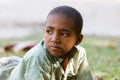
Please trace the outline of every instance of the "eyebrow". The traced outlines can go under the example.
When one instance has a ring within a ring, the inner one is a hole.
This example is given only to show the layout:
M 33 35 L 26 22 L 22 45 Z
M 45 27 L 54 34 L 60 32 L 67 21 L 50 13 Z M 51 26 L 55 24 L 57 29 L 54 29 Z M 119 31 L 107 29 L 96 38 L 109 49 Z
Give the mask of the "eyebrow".
M 71 31 L 65 28 L 61 28 L 60 31 L 62 31 L 70 33 Z
M 45 27 L 47 28 L 54 29 L 54 27 L 50 26 Z
M 69 29 L 65 28 L 60 28 L 59 31 L 68 32 L 70 33 L 71 31 Z M 45 27 L 49 29 L 54 29 L 54 27 L 50 26 Z

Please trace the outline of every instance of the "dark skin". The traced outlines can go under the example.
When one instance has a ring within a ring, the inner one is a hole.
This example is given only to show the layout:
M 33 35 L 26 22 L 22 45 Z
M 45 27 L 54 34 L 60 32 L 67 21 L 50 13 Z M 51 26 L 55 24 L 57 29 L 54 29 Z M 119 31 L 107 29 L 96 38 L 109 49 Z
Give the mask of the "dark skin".
M 64 70 L 65 70 L 68 62 L 68 55 L 70 55 L 69 52 L 73 47 L 74 45 L 78 45 L 81 41 L 83 37 L 83 35 L 81 34 L 77 35 L 74 29 L 74 26 L 73 21 L 68 18 L 64 17 L 64 15 L 60 14 L 56 14 L 58 13 L 50 15 L 49 15 L 46 21 L 45 28 L 45 32 L 44 39 L 46 48 L 47 48 L 51 55 L 55 56 L 56 57 L 63 57 L 65 62 L 63 65 Z

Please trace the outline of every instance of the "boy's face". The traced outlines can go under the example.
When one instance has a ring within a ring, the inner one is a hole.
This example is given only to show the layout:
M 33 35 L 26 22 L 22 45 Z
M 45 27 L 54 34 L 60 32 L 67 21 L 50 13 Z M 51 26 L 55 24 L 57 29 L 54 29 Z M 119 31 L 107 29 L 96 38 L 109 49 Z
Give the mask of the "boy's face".
M 76 43 L 77 41 L 81 41 L 79 37 L 81 36 L 77 36 L 74 30 L 74 25 L 72 21 L 72 20 L 69 19 L 64 17 L 63 15 L 55 14 L 51 15 L 49 15 L 46 22 L 45 27 L 45 32 L 44 39 L 46 48 L 47 48 L 51 55 L 58 57 L 65 57 L 66 55 L 72 48 Z

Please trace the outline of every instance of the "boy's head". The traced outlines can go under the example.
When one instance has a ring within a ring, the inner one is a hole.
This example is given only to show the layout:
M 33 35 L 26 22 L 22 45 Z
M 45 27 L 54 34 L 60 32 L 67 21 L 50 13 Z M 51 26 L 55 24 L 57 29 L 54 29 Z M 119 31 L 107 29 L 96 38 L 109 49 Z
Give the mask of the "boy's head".
M 55 14 L 59 14 L 62 15 L 67 18 L 71 20 L 72 20 L 73 24 L 74 22 L 74 27 L 75 31 L 78 35 L 82 33 L 81 32 L 83 25 L 83 20 L 81 14 L 75 9 L 71 7 L 67 6 L 59 6 L 61 7 L 57 7 L 52 10 L 48 15 L 48 17 L 51 15 Z
M 73 47 L 75 45 L 76 45 L 80 43 L 83 37 L 81 33 L 83 22 L 82 18 L 79 12 L 75 9 L 71 7 L 67 6 L 59 6 L 61 7 L 57 7 L 52 10 L 49 14 L 46 21 L 45 26 L 45 32 L 44 39 L 46 48 L 47 48 L 51 55 L 58 57 L 64 57 L 68 55 L 70 51 Z

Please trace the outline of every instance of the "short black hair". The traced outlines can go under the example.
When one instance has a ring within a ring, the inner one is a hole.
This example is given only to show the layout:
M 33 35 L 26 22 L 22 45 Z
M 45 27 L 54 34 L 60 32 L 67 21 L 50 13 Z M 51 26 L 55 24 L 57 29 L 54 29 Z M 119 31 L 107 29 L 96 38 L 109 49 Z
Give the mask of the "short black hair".
M 83 25 L 83 20 L 81 15 L 80 12 L 79 12 L 75 9 L 69 6 L 60 6 L 58 7 L 57 7 L 51 10 L 49 14 L 48 13 L 48 17 L 50 15 L 57 14 L 55 13 L 61 14 L 68 18 L 71 18 L 69 19 L 73 20 L 73 22 L 75 26 L 75 30 L 77 34 L 81 34 L 82 29 Z

